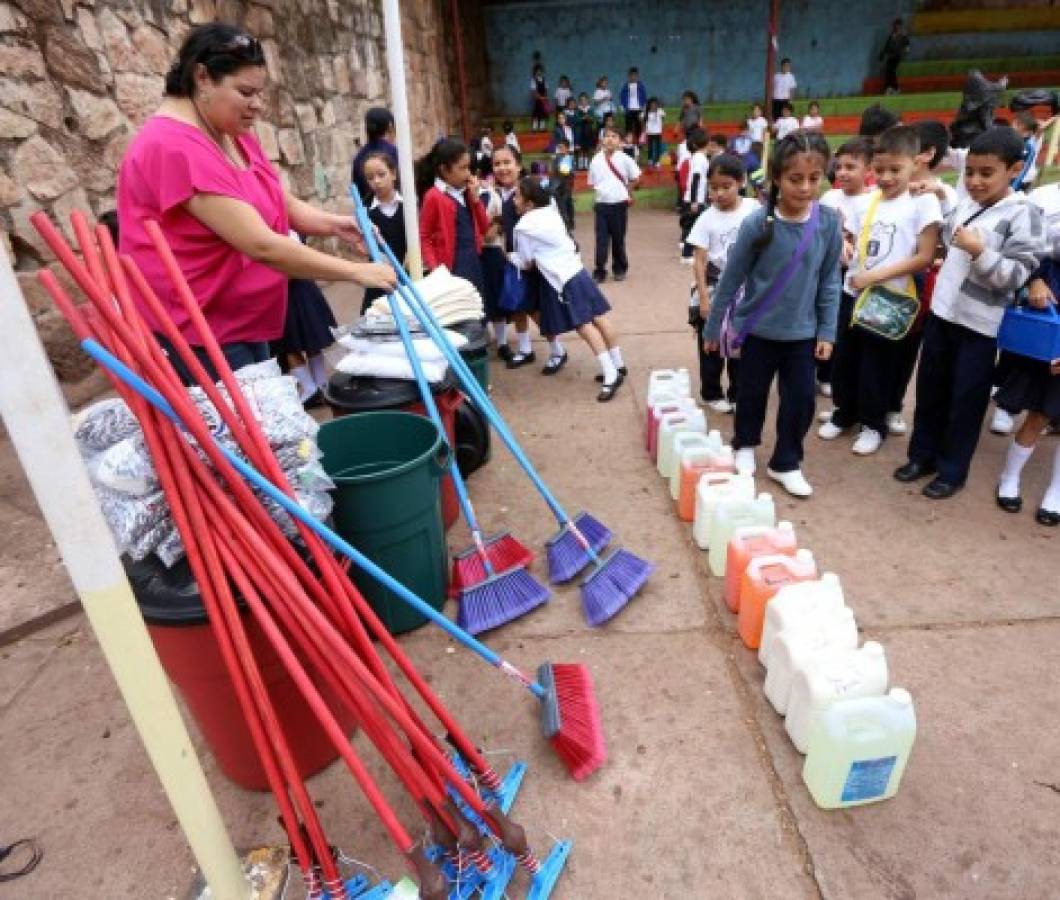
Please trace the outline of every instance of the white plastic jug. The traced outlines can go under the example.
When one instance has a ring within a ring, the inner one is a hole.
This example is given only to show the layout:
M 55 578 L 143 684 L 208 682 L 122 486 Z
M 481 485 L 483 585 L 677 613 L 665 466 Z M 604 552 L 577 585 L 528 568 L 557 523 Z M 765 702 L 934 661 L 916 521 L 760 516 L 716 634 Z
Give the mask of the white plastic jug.
M 845 599 L 838 575 L 831 573 L 824 573 L 819 580 L 786 585 L 779 591 L 767 607 L 759 652 L 759 661 L 768 668 L 772 639 L 782 630 L 813 625 L 815 618 L 824 610 L 845 606 Z
M 699 411 L 694 400 L 688 397 L 665 401 L 649 406 L 645 436 L 646 447 L 653 462 L 657 462 L 658 441 L 661 419 L 668 415 L 678 413 L 690 413 Z
M 796 674 L 791 687 L 785 723 L 786 729 L 796 749 L 805 755 L 809 745 L 809 737 L 824 711 L 836 701 L 861 697 L 881 696 L 886 692 L 888 676 L 886 660 L 883 647 L 878 642 L 868 641 L 860 649 L 835 651 L 822 655 Z
M 858 805 L 888 799 L 896 794 L 916 737 L 916 719 L 912 698 L 906 690 L 894 687 L 887 695 L 838 701 L 824 711 L 811 737 L 802 775 L 810 794 L 819 807 L 827 809 Z
M 660 422 L 658 440 L 657 469 L 662 478 L 670 479 L 674 465 L 674 444 L 676 436 L 680 433 L 691 432 L 705 434 L 707 426 L 705 414 L 698 409 L 693 412 L 683 412 L 664 416 Z
M 718 503 L 711 519 L 708 548 L 708 560 L 711 573 L 718 577 L 723 577 L 726 571 L 729 540 L 736 528 L 750 526 L 776 526 L 775 506 L 771 493 L 762 493 L 752 499 L 735 497 L 723 500 Z
M 676 397 L 690 396 L 691 380 L 687 367 L 677 369 L 662 369 L 650 371 L 647 392 L 647 401 L 650 406 L 657 395 L 667 392 L 672 394 Z
M 726 449 L 719 430 L 712 430 L 706 433 L 694 432 L 680 432 L 674 437 L 673 450 L 673 459 L 670 478 L 670 490 L 672 499 L 677 500 L 680 492 L 681 465 L 689 459 L 708 459 L 714 456 L 723 456 Z M 732 455 L 731 447 L 728 455 Z
M 849 607 L 840 606 L 823 609 L 800 625 L 783 629 L 773 636 L 768 662 L 768 667 L 763 689 L 766 697 L 778 713 L 783 715 L 787 712 L 792 686 L 796 673 L 806 668 L 814 659 L 835 651 L 857 649 L 858 635 L 854 613 Z
M 707 550 L 715 511 L 722 501 L 729 499 L 753 500 L 755 487 L 753 476 L 727 472 L 703 474 L 697 485 L 693 524 L 693 539 L 700 549 Z

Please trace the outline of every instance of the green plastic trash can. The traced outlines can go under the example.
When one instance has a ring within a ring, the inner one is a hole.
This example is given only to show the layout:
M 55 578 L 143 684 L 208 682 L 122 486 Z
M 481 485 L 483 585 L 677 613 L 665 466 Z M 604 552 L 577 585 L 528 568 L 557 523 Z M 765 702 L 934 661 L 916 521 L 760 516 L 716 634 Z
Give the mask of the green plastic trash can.
M 458 352 L 484 391 L 490 391 L 489 346 L 489 336 L 485 325 L 477 320 L 470 320 L 465 322 L 457 323 L 448 327 L 452 330 L 460 333 L 468 339 L 468 343 Z
M 446 446 L 431 420 L 405 412 L 381 411 L 342 417 L 322 424 L 317 440 L 323 455 L 322 464 L 335 483 L 333 516 L 337 533 L 435 609 L 443 608 L 448 588 L 448 557 L 438 483 L 446 468 Z M 351 570 L 356 584 L 391 633 L 398 634 L 420 627 L 428 620 L 354 565 Z

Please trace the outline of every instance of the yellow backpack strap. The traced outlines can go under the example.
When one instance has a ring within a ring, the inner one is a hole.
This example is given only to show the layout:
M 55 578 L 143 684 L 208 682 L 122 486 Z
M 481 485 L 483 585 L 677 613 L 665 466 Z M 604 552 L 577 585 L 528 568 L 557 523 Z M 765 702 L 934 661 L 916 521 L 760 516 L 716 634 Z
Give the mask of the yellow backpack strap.
M 878 207 L 882 199 L 882 190 L 876 190 L 873 195 L 869 205 L 859 233 L 858 244 L 858 259 L 859 267 L 864 264 L 867 254 L 868 243 L 872 225 L 874 221 Z

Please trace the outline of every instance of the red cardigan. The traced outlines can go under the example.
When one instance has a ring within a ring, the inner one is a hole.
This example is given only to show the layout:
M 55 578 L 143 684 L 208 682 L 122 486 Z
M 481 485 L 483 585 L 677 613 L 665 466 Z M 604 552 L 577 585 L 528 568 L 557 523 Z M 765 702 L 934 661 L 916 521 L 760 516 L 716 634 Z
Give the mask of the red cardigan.
M 425 269 L 432 270 L 441 264 L 452 270 L 456 256 L 456 200 L 441 191 L 436 187 L 431 187 L 425 194 L 420 212 L 419 225 L 422 257 Z M 476 252 L 481 252 L 484 235 L 491 225 L 489 215 L 477 196 L 472 195 L 470 191 L 465 191 L 465 199 L 471 212 L 475 230 Z

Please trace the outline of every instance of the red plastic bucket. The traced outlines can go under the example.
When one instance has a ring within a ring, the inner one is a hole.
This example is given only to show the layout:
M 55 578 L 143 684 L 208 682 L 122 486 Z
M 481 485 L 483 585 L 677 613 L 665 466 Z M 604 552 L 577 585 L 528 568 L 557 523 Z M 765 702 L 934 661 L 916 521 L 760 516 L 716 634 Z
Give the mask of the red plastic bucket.
M 170 680 L 178 689 L 221 771 L 237 785 L 250 790 L 267 790 L 269 786 L 211 628 L 206 619 L 198 589 L 185 559 L 168 570 L 153 556 L 139 563 L 123 560 L 158 656 Z M 250 613 L 243 614 L 247 636 L 300 775 L 305 779 L 327 767 L 339 756 Z M 319 690 L 347 735 L 353 732 L 353 718 L 347 709 L 323 686 Z

